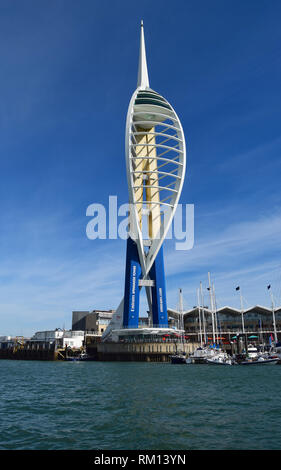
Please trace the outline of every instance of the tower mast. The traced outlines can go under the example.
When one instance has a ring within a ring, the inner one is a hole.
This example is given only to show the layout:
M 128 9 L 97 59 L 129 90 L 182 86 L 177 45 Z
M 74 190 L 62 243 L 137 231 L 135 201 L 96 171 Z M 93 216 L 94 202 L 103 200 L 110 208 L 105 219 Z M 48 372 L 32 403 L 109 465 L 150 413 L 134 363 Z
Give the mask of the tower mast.
M 138 88 L 143 89 L 149 88 L 149 80 L 147 67 L 146 52 L 145 43 L 144 32 L 143 19 L 141 22 L 140 49 L 139 52 L 139 56 L 138 77 L 137 86 Z

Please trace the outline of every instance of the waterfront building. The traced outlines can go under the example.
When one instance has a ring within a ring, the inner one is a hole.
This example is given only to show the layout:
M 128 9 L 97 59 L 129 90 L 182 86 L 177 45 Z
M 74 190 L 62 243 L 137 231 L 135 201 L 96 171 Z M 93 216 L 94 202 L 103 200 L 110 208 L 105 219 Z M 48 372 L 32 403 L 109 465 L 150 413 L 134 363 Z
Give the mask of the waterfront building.
M 84 331 L 76 331 L 68 330 L 70 331 L 65 331 L 62 340 L 62 347 L 65 348 L 67 347 L 73 349 L 79 349 L 83 347 L 84 345 L 85 335 Z
M 72 311 L 72 330 L 74 331 L 81 330 L 93 335 L 100 336 L 104 333 L 112 318 L 114 310 L 95 310 L 91 311 Z
M 244 331 L 248 339 L 252 342 L 260 342 L 268 344 L 272 339 L 274 332 L 273 314 L 272 309 L 260 305 L 256 305 L 243 310 Z M 242 310 L 228 306 L 224 306 L 216 310 L 217 322 L 217 337 L 221 338 L 221 342 L 231 342 L 236 339 L 237 334 L 242 334 Z M 212 313 L 210 309 L 206 307 L 204 309 L 195 307 L 184 312 L 184 328 L 191 341 L 198 341 L 200 334 L 200 316 L 201 318 L 201 333 L 204 337 L 204 327 L 206 333 L 207 341 L 212 342 Z M 281 339 L 281 307 L 275 308 L 275 320 L 278 339 Z M 170 310 L 170 313 L 176 317 L 176 310 Z M 202 320 L 204 314 L 204 326 Z
M 42 331 L 36 332 L 31 338 L 30 340 L 26 341 L 26 346 L 32 349 L 36 349 L 37 347 L 49 349 L 51 348 L 56 349 L 63 349 L 67 347 L 74 349 L 78 349 L 82 347 L 84 343 L 85 335 L 85 331 L 74 331 L 70 330 L 54 329 L 56 330 Z

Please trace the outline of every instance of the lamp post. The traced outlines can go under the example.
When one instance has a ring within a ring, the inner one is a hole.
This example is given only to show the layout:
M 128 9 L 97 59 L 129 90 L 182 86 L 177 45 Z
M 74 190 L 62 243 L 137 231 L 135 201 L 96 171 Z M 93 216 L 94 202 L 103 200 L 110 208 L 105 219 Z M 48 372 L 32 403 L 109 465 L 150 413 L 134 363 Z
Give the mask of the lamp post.
M 207 343 L 206 326 L 205 318 L 204 307 L 204 295 L 203 290 L 202 283 L 200 280 L 200 296 L 202 308 L 202 320 L 203 326 L 204 340 L 205 346 Z
M 240 303 L 241 313 L 242 331 L 242 335 L 244 338 L 244 343 L 246 351 L 247 354 L 248 347 L 247 338 L 245 333 L 244 316 L 244 311 L 243 298 L 242 293 L 239 285 L 238 287 L 237 285 L 236 290 L 237 291 L 239 291 L 240 297 Z
M 201 348 L 202 346 L 202 331 L 201 314 L 201 309 L 200 300 L 200 296 L 199 287 L 197 290 L 197 302 L 198 308 L 199 324 L 199 331 L 200 343 Z
M 242 332 L 244 336 L 245 334 L 244 317 L 244 311 L 243 300 L 242 293 L 239 285 L 237 288 L 236 286 L 236 291 L 239 291 L 240 295 L 240 300 L 241 314 L 242 328 Z
M 219 345 L 219 331 L 218 327 L 217 312 L 217 308 L 216 299 L 214 283 L 212 283 L 212 293 L 213 297 L 214 315 L 214 320 L 215 326 L 216 340 Z
M 274 335 L 275 345 L 278 342 L 276 326 L 275 311 L 275 305 L 273 295 L 271 289 L 271 285 L 268 285 L 267 288 L 269 290 L 271 301 L 272 311 L 273 323 Z
M 213 297 L 212 294 L 211 283 L 210 272 L 208 272 L 208 276 L 209 286 L 207 289 L 209 292 L 210 298 L 211 310 L 212 328 L 213 343 L 217 342 L 216 341 L 215 334 L 214 317 Z

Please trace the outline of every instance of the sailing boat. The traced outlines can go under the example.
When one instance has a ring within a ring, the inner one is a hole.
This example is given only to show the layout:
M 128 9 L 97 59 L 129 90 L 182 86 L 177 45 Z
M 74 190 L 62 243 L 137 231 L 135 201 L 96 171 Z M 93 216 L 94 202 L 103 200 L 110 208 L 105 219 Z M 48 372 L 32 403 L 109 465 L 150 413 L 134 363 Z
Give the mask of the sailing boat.
M 271 300 L 272 314 L 274 338 L 270 334 L 270 341 L 272 345 L 268 353 L 263 352 L 259 354 L 257 348 L 250 344 L 247 348 L 247 356 L 245 360 L 239 362 L 239 365 L 274 365 L 278 363 L 281 358 L 281 345 L 278 341 L 276 325 L 275 312 L 275 304 L 272 292 L 271 291 L 271 285 L 268 285 L 267 288 L 269 291 Z M 243 305 L 241 300 L 241 310 L 243 315 Z M 240 290 L 239 286 L 236 290 Z M 242 299 L 241 293 L 240 292 L 241 299 Z M 244 322 L 243 327 L 244 329 Z
M 215 283 L 211 284 L 211 277 L 209 272 L 208 277 L 209 285 L 207 289 L 209 291 L 210 299 L 211 310 L 212 330 L 212 336 L 213 344 L 208 346 L 207 345 L 207 339 L 205 326 L 204 313 L 204 299 L 202 287 L 202 283 L 200 281 L 200 297 L 197 289 L 198 305 L 199 318 L 200 338 L 200 346 L 190 355 L 188 359 L 188 363 L 203 363 L 225 365 L 231 365 L 232 363 L 230 356 L 226 353 L 222 351 L 218 344 L 219 337 L 218 333 L 217 312 L 215 294 L 214 284 Z M 203 346 L 202 341 L 202 335 L 201 324 L 203 323 L 204 336 L 205 346 Z M 201 320 L 201 311 L 202 313 L 202 323 Z

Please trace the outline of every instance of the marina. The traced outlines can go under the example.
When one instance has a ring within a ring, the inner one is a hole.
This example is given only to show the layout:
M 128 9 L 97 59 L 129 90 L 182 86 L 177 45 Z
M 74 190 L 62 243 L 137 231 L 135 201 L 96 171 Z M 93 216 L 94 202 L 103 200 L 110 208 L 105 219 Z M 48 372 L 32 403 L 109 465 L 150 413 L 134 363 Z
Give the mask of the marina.
M 198 306 L 190 310 L 184 310 L 183 289 L 179 289 L 179 310 L 168 308 L 168 327 L 164 329 L 151 327 L 148 316 L 139 318 L 139 327 L 115 330 L 115 339 L 103 341 L 103 335 L 114 317 L 115 310 L 73 311 L 72 316 L 72 330 L 59 330 L 36 332 L 31 338 L 17 337 L 0 337 L 0 359 L 78 361 L 76 360 L 103 361 L 168 362 L 177 363 L 220 365 L 251 364 L 260 357 L 259 365 L 274 364 L 281 362 L 281 346 L 277 339 L 281 337 L 281 323 L 280 308 L 256 306 L 245 310 L 230 309 L 231 307 L 214 308 L 213 287 L 210 293 L 211 310 L 198 298 Z M 208 278 L 210 283 L 210 272 Z

